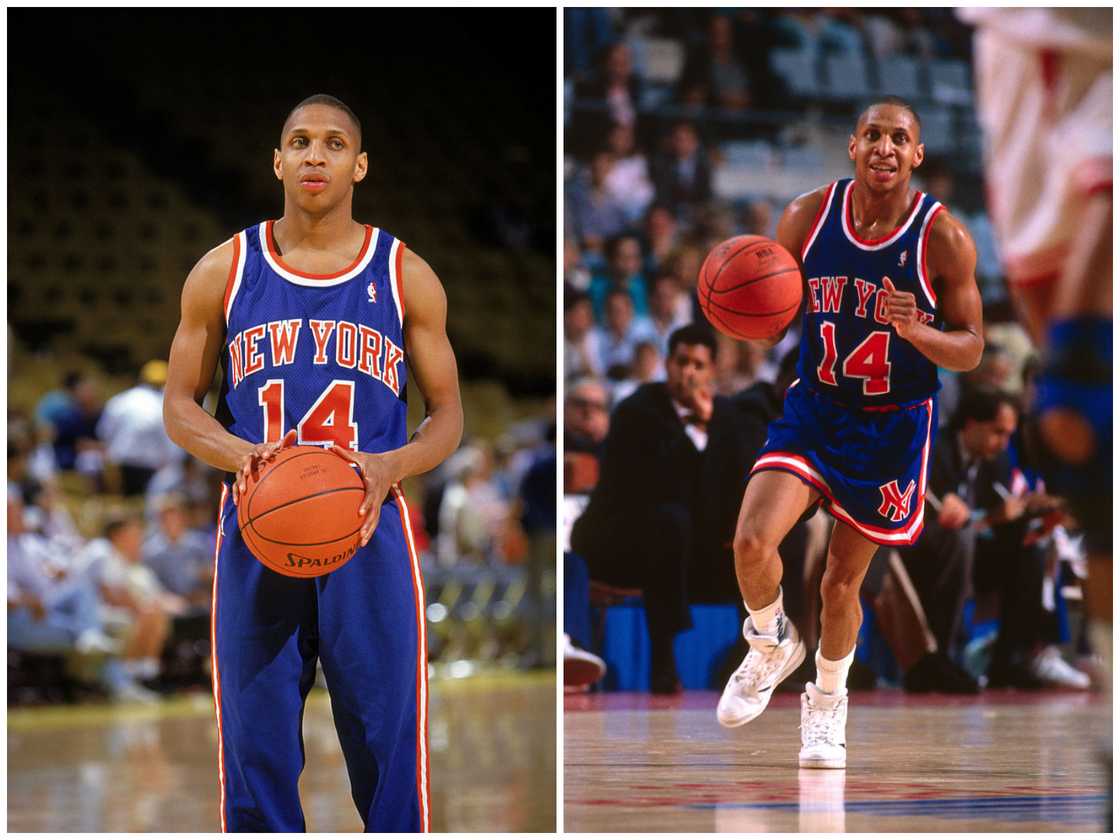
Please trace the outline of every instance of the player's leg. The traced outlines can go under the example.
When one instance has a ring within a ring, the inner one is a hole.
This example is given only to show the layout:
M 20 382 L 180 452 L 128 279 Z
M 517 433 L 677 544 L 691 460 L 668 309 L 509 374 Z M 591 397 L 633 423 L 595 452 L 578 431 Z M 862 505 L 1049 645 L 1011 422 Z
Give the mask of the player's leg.
M 752 475 L 745 492 L 733 543 L 736 575 L 748 614 L 744 627 L 744 636 L 750 648 L 742 663 L 729 679 L 717 708 L 717 719 L 726 727 L 740 726 L 757 717 L 765 708 L 776 686 L 801 664 L 806 652 L 795 627 L 783 614 L 781 592 L 782 563 L 777 548 L 808 507 L 820 497 L 818 493 L 793 475 L 781 471 L 765 470 Z
M 315 678 L 315 603 L 313 583 L 280 575 L 266 568 L 250 554 L 239 534 L 232 498 L 226 498 L 219 530 L 220 540 L 214 586 L 212 662 L 215 698 L 219 713 L 219 772 L 221 787 L 221 825 L 223 831 L 305 831 L 306 827 L 299 800 L 298 779 L 305 761 L 301 727 L 304 702 Z
M 800 766 L 807 768 L 843 768 L 846 763 L 845 730 L 847 710 L 847 674 L 853 660 L 858 633 L 863 615 L 859 600 L 859 591 L 871 560 L 879 547 L 844 522 L 836 522 L 829 545 L 825 571 L 821 585 L 822 606 L 820 643 L 816 656 L 817 675 L 814 682 L 808 684 L 802 698 L 802 747 L 799 758 Z
M 427 695 L 427 666 L 423 591 L 419 560 L 413 548 L 406 519 L 403 497 L 393 497 L 382 506 L 381 518 L 372 539 L 345 567 L 319 580 L 320 656 L 331 697 L 332 710 L 351 782 L 352 797 L 368 832 L 414 832 L 429 831 Z

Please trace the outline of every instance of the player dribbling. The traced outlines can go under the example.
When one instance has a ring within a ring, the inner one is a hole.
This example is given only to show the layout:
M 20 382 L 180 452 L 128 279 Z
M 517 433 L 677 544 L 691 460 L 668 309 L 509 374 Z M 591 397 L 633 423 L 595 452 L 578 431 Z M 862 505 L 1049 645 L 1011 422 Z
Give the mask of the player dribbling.
M 857 592 L 878 545 L 910 545 L 921 534 L 928 460 L 937 425 L 937 367 L 966 372 L 978 365 L 983 348 L 981 302 L 974 275 L 977 254 L 969 233 L 937 200 L 910 187 L 911 174 L 923 160 L 919 117 L 903 100 L 886 96 L 863 111 L 848 144 L 856 175 L 798 197 L 783 211 L 776 240 L 798 258 L 806 284 L 797 382 L 787 391 L 783 416 L 770 425 L 768 438 L 752 470 L 739 515 L 734 544 L 736 574 L 748 613 L 743 632 L 750 650 L 728 682 L 717 707 L 717 718 L 726 727 L 742 726 L 763 712 L 775 688 L 805 659 L 805 645 L 782 609 L 782 564 L 776 548 L 795 523 L 821 504 L 835 518 L 821 587 L 822 609 L 816 680 L 807 684 L 801 699 L 801 768 L 843 768 L 846 764 L 847 677 L 862 616 Z

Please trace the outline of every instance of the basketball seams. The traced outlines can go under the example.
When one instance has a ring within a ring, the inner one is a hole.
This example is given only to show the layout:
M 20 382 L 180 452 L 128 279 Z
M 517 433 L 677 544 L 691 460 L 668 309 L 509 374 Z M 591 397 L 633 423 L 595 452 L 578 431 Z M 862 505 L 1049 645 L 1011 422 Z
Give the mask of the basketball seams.
M 252 500 L 256 493 L 264 483 L 263 477 L 255 482 L 253 487 L 249 492 L 248 498 L 244 500 L 246 505 L 245 509 L 247 518 L 251 520 L 256 517 L 249 516 L 248 512 L 251 507 Z M 294 461 L 300 458 L 317 455 L 330 450 L 315 448 L 316 451 L 301 452 L 288 457 L 282 462 L 278 466 Z
M 780 315 L 800 306 L 802 301 L 797 301 L 791 305 L 775 311 L 754 313 L 750 312 L 745 312 L 731 308 L 715 302 L 710 302 L 710 306 L 723 310 L 725 312 L 741 317 L 770 317 Z
M 353 531 L 329 539 L 306 543 L 297 543 L 279 540 L 269 537 L 258 528 L 256 523 L 264 517 L 281 509 L 277 507 L 264 514 L 246 522 L 242 527 L 251 529 L 261 540 L 278 545 L 297 547 L 307 547 L 330 544 L 344 540 L 361 532 L 361 524 Z M 341 492 L 354 492 L 350 487 L 337 490 L 327 491 L 313 496 L 316 497 Z M 306 497 L 285 504 L 283 507 L 299 503 L 313 497 Z M 364 497 L 364 489 L 360 491 Z
M 763 280 L 779 275 L 790 273 L 797 273 L 800 277 L 800 270 L 795 267 L 793 268 L 784 268 L 756 277 L 733 286 L 719 289 L 712 289 L 709 296 L 709 302 L 712 294 L 724 294 L 735 291 Z
M 749 249 L 762 247 L 766 245 L 772 244 L 770 240 L 760 237 L 758 241 L 751 242 L 744 245 L 734 252 L 723 257 L 722 262 L 715 275 L 708 284 L 710 293 L 715 290 L 715 286 L 719 276 L 727 265 L 741 255 L 749 255 Z

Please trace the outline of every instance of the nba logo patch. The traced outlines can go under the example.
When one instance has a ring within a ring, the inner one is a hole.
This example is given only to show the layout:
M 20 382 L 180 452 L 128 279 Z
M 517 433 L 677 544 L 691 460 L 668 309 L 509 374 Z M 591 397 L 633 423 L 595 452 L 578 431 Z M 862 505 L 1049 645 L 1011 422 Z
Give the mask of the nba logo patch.
M 376 289 L 373 281 L 367 286 L 368 300 L 369 303 L 376 303 Z
M 901 267 L 905 266 L 907 260 L 908 252 L 909 251 L 905 250 L 900 253 L 898 265 Z

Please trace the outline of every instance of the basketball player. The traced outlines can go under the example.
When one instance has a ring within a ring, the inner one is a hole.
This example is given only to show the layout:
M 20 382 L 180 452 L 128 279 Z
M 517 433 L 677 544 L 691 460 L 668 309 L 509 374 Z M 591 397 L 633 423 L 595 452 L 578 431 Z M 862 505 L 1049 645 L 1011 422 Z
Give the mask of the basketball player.
M 985 137 L 989 208 L 1001 245 L 1009 287 L 1033 340 L 1043 349 L 1045 364 L 1038 381 L 1036 402 L 1025 426 L 1039 443 L 1047 485 L 1068 499 L 1086 534 L 1089 568 L 1086 608 L 1095 649 L 1106 664 L 1111 662 L 1112 586 L 1112 82 L 1112 9 L 1106 8 L 959 9 L 958 16 L 975 26 L 976 99 Z
M 787 390 L 783 416 L 772 423 L 743 497 L 734 543 L 736 575 L 749 613 L 743 628 L 750 651 L 727 684 L 716 711 L 719 721 L 728 728 L 745 724 L 763 712 L 776 686 L 800 664 L 806 653 L 796 629 L 783 613 L 778 545 L 795 523 L 820 503 L 835 517 L 823 580 L 820 645 L 816 653 L 817 676 L 802 695 L 801 768 L 845 767 L 846 681 L 862 616 L 857 592 L 878 545 L 911 545 L 921 533 L 928 459 L 937 424 L 937 367 L 964 372 L 978 365 L 983 350 L 981 301 L 974 276 L 976 252 L 968 231 L 933 198 L 911 188 L 911 176 L 924 157 L 918 114 L 903 100 L 885 97 L 863 111 L 848 144 L 856 175 L 795 198 L 780 218 L 776 239 L 800 261 L 806 294 L 797 381 Z
M 164 420 L 173 440 L 196 457 L 227 472 L 221 504 L 212 609 L 213 683 L 218 720 L 222 831 L 304 831 L 297 784 L 304 760 L 301 726 L 304 703 L 321 660 L 356 805 L 368 831 L 425 831 L 429 829 L 426 652 L 423 587 L 400 479 L 432 469 L 456 448 L 463 425 L 455 360 L 445 332 L 446 298 L 433 269 L 390 234 L 352 219 L 353 190 L 368 173 L 360 123 L 349 107 L 331 96 L 315 95 L 296 105 L 284 123 L 272 167 L 284 190 L 284 217 L 248 228 L 204 256 L 189 274 L 183 291 L 181 321 L 172 343 Z M 358 466 L 365 482 L 364 520 L 358 554 L 339 570 L 313 580 L 279 576 L 252 557 L 239 534 L 235 505 L 248 477 L 283 447 L 298 443 L 327 446 Z M 427 405 L 427 417 L 406 440 L 405 360 Z M 200 407 L 220 360 L 223 378 L 216 418 Z

